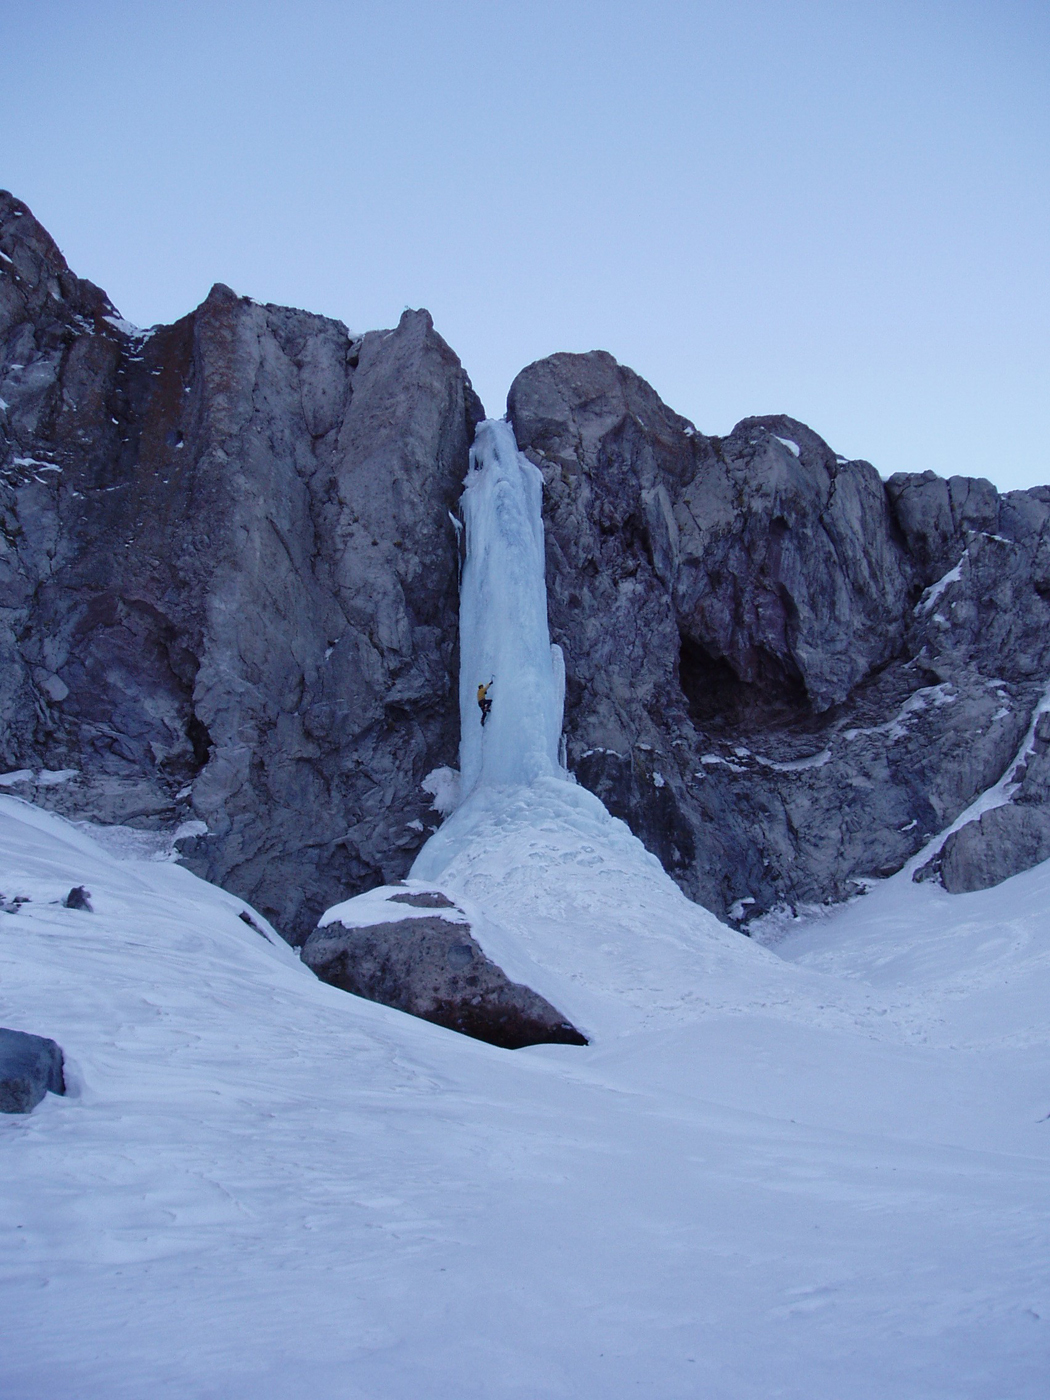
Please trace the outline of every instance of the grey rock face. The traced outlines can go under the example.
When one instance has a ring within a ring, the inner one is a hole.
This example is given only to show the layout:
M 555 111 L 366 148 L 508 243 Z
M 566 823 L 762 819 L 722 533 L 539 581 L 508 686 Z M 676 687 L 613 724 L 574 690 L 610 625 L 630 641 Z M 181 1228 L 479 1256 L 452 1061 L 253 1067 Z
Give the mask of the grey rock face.
M 936 863 L 935 870 L 945 888 L 954 893 L 974 891 L 991 887 L 1005 879 L 1050 858 L 1050 808 L 1008 804 L 989 811 L 951 835 Z
M 1010 800 L 962 826 L 948 837 L 939 853 L 915 875 L 916 879 L 936 878 L 951 892 L 968 892 L 992 887 L 1005 879 L 1050 858 L 1050 714 L 1043 712 L 1036 721 L 1030 748 L 1011 779 Z
M 415 908 L 438 909 L 447 909 L 455 907 L 454 902 L 438 891 L 424 891 L 422 892 L 403 892 L 394 894 L 389 897 L 389 902 L 393 904 L 402 904 Z
M 1050 490 L 1000 494 L 986 481 L 901 475 L 884 484 L 869 463 L 844 461 L 803 424 L 782 416 L 745 419 L 724 439 L 705 437 L 664 405 L 648 385 L 604 353 L 553 356 L 522 371 L 511 388 L 507 407 L 519 444 L 544 473 L 551 633 L 566 653 L 569 767 L 651 848 L 688 894 L 720 913 L 742 918 L 774 907 L 839 899 L 858 889 L 858 880 L 892 873 L 1000 776 L 1014 757 L 1050 670 Z
M 0 1027 L 0 1113 L 30 1113 L 49 1091 L 59 1095 L 65 1095 L 62 1051 L 56 1043 L 48 1038 Z
M 302 947 L 302 960 L 323 980 L 362 997 L 388 1005 L 469 1036 L 508 1049 L 546 1043 L 585 1045 L 588 1041 L 549 1002 L 526 986 L 512 982 L 484 953 L 465 921 L 454 921 L 437 913 L 359 927 L 336 921 L 312 932 Z M 454 903 L 440 893 L 393 894 L 387 902 L 425 909 L 455 909 Z
M 295 942 L 338 897 L 404 874 L 425 837 L 428 803 L 419 779 L 456 754 L 457 543 L 449 512 L 457 500 L 480 407 L 459 362 L 423 312 L 406 312 L 396 330 L 351 336 L 340 323 L 304 312 L 257 304 L 217 285 L 200 308 L 179 322 L 143 334 L 126 327 L 100 289 L 73 276 L 51 239 L 17 199 L 0 193 L 0 590 L 0 765 L 77 771 L 67 782 L 34 789 L 34 799 L 70 815 L 142 825 L 202 822 L 208 830 L 181 843 L 187 865 L 253 902 Z

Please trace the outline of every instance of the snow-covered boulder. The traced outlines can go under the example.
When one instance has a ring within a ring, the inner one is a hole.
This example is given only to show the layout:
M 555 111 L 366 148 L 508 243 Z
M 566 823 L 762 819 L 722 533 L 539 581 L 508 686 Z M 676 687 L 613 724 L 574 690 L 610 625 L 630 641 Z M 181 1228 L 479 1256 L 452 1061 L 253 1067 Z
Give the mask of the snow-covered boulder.
M 482 950 L 463 911 L 441 892 L 383 887 L 334 907 L 302 947 L 302 959 L 321 979 L 350 992 L 509 1050 L 544 1043 L 586 1045 L 588 1040 L 547 1000 L 525 985 L 513 982 Z

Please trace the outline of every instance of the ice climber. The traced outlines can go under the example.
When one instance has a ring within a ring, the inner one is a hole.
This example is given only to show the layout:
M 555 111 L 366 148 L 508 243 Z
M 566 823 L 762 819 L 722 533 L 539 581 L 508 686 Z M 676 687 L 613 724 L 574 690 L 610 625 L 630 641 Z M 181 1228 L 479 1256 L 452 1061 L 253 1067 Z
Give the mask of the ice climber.
M 484 727 L 487 718 L 492 708 L 492 699 L 487 695 L 493 683 L 492 681 L 486 684 L 479 684 L 477 692 L 477 700 L 481 713 L 481 726 Z

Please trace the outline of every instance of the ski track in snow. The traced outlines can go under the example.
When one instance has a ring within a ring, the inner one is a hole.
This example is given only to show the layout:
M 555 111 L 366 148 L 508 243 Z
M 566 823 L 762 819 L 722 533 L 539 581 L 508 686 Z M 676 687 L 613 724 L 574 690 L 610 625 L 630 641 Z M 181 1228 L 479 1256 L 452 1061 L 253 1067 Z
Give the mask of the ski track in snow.
M 557 759 L 562 673 L 541 629 L 542 550 L 537 485 L 503 425 L 480 435 L 466 506 L 468 539 L 518 552 L 505 570 L 482 548 L 464 575 L 464 603 L 482 622 L 464 637 L 462 800 L 421 853 L 408 886 L 442 888 L 462 906 L 482 946 L 513 977 L 531 984 L 592 1037 L 590 1046 L 501 1051 L 320 983 L 256 912 L 168 860 L 164 846 L 117 831 L 103 838 L 0 793 L 0 892 L 30 901 L 0 917 L 0 1023 L 55 1038 L 65 1049 L 69 1094 L 0 1121 L 0 1392 L 6 1400 L 421 1400 L 624 1400 L 625 1396 L 729 1400 L 1044 1400 L 1050 1373 L 1049 1166 L 1050 1150 L 1050 863 L 980 894 L 953 896 L 904 872 L 830 915 L 781 925 L 773 948 L 742 937 L 687 900 L 626 827 L 562 771 Z M 474 695 L 481 671 L 495 675 L 493 715 L 482 733 Z M 94 914 L 62 907 L 72 885 L 90 889 Z

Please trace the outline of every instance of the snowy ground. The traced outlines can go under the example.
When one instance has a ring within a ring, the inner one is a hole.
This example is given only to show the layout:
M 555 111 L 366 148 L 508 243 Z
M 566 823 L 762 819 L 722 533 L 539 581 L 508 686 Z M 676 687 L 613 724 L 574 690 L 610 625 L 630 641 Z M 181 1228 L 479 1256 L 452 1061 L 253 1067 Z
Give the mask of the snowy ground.
M 0 1123 L 0 1393 L 8 1400 L 243 1400 L 485 1400 L 796 1397 L 800 1400 L 1045 1400 L 1050 1372 L 1050 1046 L 1050 868 L 1041 867 L 989 892 L 958 897 L 895 878 L 836 915 L 792 927 L 772 951 L 730 933 L 686 901 L 592 808 L 543 787 L 484 815 L 444 867 L 443 883 L 474 909 L 486 948 L 546 977 L 542 990 L 594 1033 L 592 1046 L 499 1051 L 319 984 L 290 951 L 240 921 L 241 902 L 164 861 L 108 855 L 80 831 L 11 797 L 0 797 L 0 890 L 32 901 L 0 919 L 0 1023 L 52 1036 L 65 1047 L 72 1093 Z M 93 915 L 54 904 L 76 883 L 92 890 Z

